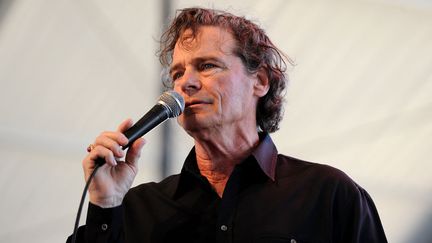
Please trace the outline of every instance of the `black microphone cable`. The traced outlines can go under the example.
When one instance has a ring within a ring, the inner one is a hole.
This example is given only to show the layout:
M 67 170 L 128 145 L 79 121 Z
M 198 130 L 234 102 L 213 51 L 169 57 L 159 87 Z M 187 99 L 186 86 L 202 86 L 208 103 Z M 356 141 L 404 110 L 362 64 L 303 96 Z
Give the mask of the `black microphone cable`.
M 105 163 L 104 159 L 98 158 L 95 163 L 95 166 L 93 171 L 90 175 L 85 185 L 81 198 L 79 206 L 77 213 L 71 242 L 74 243 L 76 242 L 77 231 L 78 229 L 82 208 L 84 203 L 88 188 L 91 182 L 99 168 Z

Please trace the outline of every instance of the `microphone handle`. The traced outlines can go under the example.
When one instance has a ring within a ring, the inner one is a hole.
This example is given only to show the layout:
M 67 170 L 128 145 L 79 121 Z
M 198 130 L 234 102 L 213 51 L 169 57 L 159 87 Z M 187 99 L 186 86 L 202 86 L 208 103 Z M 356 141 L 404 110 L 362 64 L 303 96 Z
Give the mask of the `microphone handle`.
M 168 119 L 169 115 L 167 109 L 161 104 L 157 103 L 152 109 L 148 111 L 145 115 L 130 128 L 123 133 L 129 140 L 127 144 L 122 147 L 123 150 L 127 149 L 135 140 L 141 137 L 161 123 Z
M 141 137 L 155 127 L 169 118 L 169 115 L 166 107 L 161 104 L 157 103 L 153 108 L 148 111 L 142 118 L 131 127 L 124 132 L 124 135 L 129 139 L 128 144 L 121 146 L 123 150 L 127 149 L 135 140 Z M 101 165 L 105 164 L 105 158 L 98 158 L 94 163 Z

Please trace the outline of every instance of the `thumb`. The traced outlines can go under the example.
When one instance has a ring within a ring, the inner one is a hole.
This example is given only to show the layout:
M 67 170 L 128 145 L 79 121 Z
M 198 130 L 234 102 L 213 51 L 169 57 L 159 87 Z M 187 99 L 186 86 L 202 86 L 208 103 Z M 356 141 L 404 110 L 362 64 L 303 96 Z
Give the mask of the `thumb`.
M 129 148 L 126 155 L 125 162 L 131 166 L 138 168 L 138 161 L 141 155 L 142 149 L 145 144 L 146 144 L 146 140 L 144 138 L 140 138 L 136 140 Z

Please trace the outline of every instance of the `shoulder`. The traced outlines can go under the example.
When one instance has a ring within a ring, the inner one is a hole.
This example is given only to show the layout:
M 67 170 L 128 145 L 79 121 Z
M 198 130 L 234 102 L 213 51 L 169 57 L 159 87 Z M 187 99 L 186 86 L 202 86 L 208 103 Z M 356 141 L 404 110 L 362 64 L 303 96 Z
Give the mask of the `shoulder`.
M 311 178 L 311 177 L 315 180 L 327 180 L 338 181 L 353 182 L 351 178 L 347 174 L 340 170 L 329 165 L 313 162 L 307 161 L 292 157 L 280 154 L 278 156 L 277 168 L 278 176 L 282 178 L 293 176 L 301 177 L 306 178 Z
M 278 180 L 282 183 L 285 181 L 291 185 L 294 183 L 298 186 L 314 189 L 318 191 L 331 193 L 332 195 L 352 198 L 360 194 L 366 194 L 365 190 L 361 187 L 351 178 L 344 172 L 329 165 L 307 161 L 285 155 L 279 154 L 276 172 Z
M 368 211 L 370 207 L 374 211 L 376 210 L 373 202 L 368 192 L 359 185 L 343 171 L 328 165 L 312 162 L 302 160 L 284 155 L 278 155 L 277 176 L 277 183 L 286 187 L 293 187 L 293 186 L 299 190 L 305 191 L 304 194 L 310 194 L 329 201 L 333 206 L 339 210 L 349 210 L 349 208 L 357 210 L 364 210 Z

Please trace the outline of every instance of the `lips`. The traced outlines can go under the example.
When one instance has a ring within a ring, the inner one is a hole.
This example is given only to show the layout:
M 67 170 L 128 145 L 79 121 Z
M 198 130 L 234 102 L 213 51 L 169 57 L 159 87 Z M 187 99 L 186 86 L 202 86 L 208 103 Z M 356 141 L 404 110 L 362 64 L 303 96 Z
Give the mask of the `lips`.
M 185 103 L 185 108 L 187 108 L 191 106 L 199 105 L 204 104 L 210 104 L 211 102 L 207 100 L 195 99 L 190 99 L 192 100 L 187 100 Z

